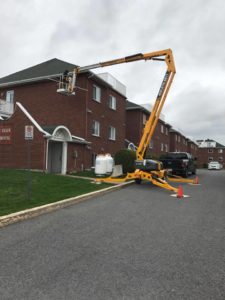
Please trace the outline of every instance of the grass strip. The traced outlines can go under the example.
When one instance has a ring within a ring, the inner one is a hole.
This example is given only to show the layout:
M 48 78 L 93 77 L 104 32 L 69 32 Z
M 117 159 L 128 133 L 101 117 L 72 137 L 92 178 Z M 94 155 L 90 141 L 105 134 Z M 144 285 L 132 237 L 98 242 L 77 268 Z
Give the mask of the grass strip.
M 96 191 L 111 186 L 110 184 L 104 183 L 97 185 L 92 183 L 88 180 L 69 177 L 43 173 L 39 172 L 32 172 L 20 170 L 4 169 L 0 169 L 0 216 L 6 215 L 15 212 L 51 203 L 68 198 L 77 196 L 94 191 Z

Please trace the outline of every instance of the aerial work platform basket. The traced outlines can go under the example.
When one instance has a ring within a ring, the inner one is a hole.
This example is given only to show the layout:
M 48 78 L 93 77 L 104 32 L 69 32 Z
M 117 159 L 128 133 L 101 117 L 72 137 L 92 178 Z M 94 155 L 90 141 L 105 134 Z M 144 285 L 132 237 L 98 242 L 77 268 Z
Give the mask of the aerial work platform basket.
M 57 91 L 57 93 L 68 96 L 75 95 L 74 87 L 76 78 L 76 76 L 74 72 L 73 73 L 69 72 L 66 70 L 60 78 L 59 85 Z

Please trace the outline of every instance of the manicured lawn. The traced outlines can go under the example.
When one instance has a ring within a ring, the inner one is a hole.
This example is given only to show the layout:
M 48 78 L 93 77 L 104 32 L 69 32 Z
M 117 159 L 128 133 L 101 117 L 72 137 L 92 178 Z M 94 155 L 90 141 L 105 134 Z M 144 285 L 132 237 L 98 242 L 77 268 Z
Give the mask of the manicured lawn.
M 108 177 L 111 175 L 109 174 L 98 176 L 95 174 L 94 170 L 84 170 L 86 171 L 82 171 L 73 173 L 71 174 L 75 176 L 80 176 L 94 178 L 103 178 Z
M 92 183 L 88 180 L 74 178 L 36 172 L 32 172 L 16 170 L 0 169 L 0 216 L 30 208 L 54 202 L 67 198 L 87 193 L 110 186 L 110 184 L 103 183 L 98 185 Z M 29 179 L 31 188 L 29 189 Z
M 72 175 L 79 176 L 87 177 L 96 178 L 96 173 L 95 175 L 94 170 L 84 170 L 86 171 L 81 171 L 72 173 Z

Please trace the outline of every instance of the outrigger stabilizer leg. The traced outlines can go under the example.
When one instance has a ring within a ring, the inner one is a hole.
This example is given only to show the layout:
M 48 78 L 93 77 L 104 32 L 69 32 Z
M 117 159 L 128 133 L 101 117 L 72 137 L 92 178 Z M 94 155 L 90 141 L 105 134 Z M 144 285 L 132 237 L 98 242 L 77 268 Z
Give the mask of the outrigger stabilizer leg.
M 174 192 L 177 193 L 178 191 L 178 189 L 172 186 L 164 179 L 159 177 L 154 174 L 142 171 L 143 170 L 136 170 L 136 171 L 132 173 L 128 173 L 125 178 L 117 178 L 113 177 L 103 178 L 99 178 L 94 181 L 99 182 L 118 183 L 126 182 L 132 180 L 143 180 L 148 181 L 157 186 Z
M 197 175 L 194 179 L 192 179 L 184 178 L 180 176 L 170 174 L 170 175 L 167 176 L 167 179 L 172 182 L 176 182 L 189 183 L 194 185 L 198 185 L 199 184 Z

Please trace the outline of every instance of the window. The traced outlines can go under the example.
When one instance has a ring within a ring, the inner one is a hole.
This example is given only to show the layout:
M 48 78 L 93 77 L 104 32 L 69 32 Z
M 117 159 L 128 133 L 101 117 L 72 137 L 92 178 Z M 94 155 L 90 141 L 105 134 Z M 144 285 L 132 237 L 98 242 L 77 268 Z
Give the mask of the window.
M 209 157 L 208 160 L 209 161 L 213 161 L 213 157 Z
M 96 136 L 100 136 L 100 123 L 97 121 L 93 121 L 92 126 L 92 135 Z
M 96 102 L 101 102 L 101 90 L 98 86 L 94 85 L 93 86 L 93 100 L 98 101 Z
M 177 141 L 177 135 L 175 133 L 175 141 Z
M 153 140 L 151 140 L 149 146 L 150 149 L 153 149 Z
M 223 149 L 218 149 L 218 153 L 223 153 Z
M 116 97 L 115 97 L 111 95 L 109 97 L 109 108 L 113 109 L 111 110 L 116 110 Z
M 168 128 L 166 126 L 165 130 L 165 134 L 168 135 Z
M 165 149 L 165 152 L 168 152 L 168 145 L 166 144 L 164 145 Z
M 208 153 L 213 153 L 213 149 L 208 149 Z
M 164 149 L 164 146 L 162 142 L 161 144 L 161 151 L 165 150 Z
M 165 126 L 161 125 L 161 133 L 164 133 L 164 127 Z
M 116 140 L 116 129 L 114 127 L 110 126 L 109 129 L 109 139 L 112 140 Z
M 178 142 L 180 142 L 180 136 L 178 134 Z
M 223 162 L 223 157 L 220 157 L 218 158 L 220 162 Z
M 14 101 L 14 90 L 10 90 L 12 91 L 7 91 L 6 96 L 6 102 L 11 103 L 15 102 Z
M 95 165 L 97 154 L 93 153 L 92 154 L 92 166 L 96 166 Z
M 146 114 L 143 114 L 143 124 L 144 126 L 147 120 L 147 118 Z

